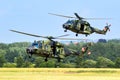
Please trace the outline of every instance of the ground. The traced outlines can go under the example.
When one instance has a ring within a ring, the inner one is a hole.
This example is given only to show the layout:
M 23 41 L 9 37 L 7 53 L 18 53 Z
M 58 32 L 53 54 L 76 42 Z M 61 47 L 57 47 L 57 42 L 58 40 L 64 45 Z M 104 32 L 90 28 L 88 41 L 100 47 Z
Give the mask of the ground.
M 0 68 L 0 80 L 120 80 L 120 69 L 111 69 L 95 68 Z

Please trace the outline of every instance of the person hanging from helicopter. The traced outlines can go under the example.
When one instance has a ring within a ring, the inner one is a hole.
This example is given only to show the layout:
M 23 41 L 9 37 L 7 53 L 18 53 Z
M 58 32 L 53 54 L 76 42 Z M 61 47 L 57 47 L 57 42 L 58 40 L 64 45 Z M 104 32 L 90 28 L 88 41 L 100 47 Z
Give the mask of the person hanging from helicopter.
M 88 48 L 93 45 L 91 44 L 93 43 L 89 43 L 87 44 L 82 46 L 81 51 L 82 55 L 86 53 L 86 51 L 89 56 L 91 53 L 90 49 Z
M 39 48 L 43 49 L 42 48 L 42 41 L 39 41 Z

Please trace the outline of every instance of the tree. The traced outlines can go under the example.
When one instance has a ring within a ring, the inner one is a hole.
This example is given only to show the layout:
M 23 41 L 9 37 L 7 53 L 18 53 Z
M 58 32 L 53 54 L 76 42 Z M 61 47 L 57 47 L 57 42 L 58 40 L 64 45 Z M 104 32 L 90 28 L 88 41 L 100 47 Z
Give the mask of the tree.
M 75 66 L 75 64 L 71 63 L 59 63 L 57 67 L 64 68 L 74 68 Z
M 40 64 L 40 67 L 45 67 L 54 68 L 55 66 L 55 61 L 51 59 L 52 60 L 50 60 L 46 62 L 45 61 Z
M 79 56 L 78 56 L 75 63 L 76 63 L 76 68 L 82 68 L 83 66 L 83 57 Z
M 107 58 L 103 57 L 98 57 L 96 65 L 98 68 L 105 68 L 110 67 L 114 67 L 114 62 Z
M 15 68 L 16 67 L 16 63 L 12 63 L 6 62 L 8 63 L 4 63 L 3 67 L 10 68 Z
M 0 43 L 0 49 L 4 50 L 7 49 L 8 49 L 8 45 L 4 43 Z
M 41 63 L 43 62 L 43 58 L 41 57 L 37 57 L 36 59 L 35 57 L 34 65 L 35 63 L 35 67 L 40 67 Z
M 26 60 L 24 64 L 23 62 L 23 67 L 28 68 L 32 68 L 36 65 L 31 63 L 32 62 L 27 61 Z
M 120 68 L 120 57 L 118 57 L 115 62 L 115 66 L 116 68 Z
M 6 54 L 5 55 L 6 60 L 9 62 L 14 62 L 14 58 L 19 56 L 18 51 L 19 53 L 19 49 L 16 47 L 12 47 L 8 49 Z
M 83 64 L 84 67 L 87 68 L 95 68 L 96 66 L 96 61 L 92 60 L 86 60 Z
M 22 67 L 24 62 L 24 60 L 22 56 L 19 56 L 14 58 L 14 62 L 16 63 L 16 67 Z
M 4 66 L 3 65 L 6 61 L 4 57 L 4 55 L 0 55 L 0 67 Z

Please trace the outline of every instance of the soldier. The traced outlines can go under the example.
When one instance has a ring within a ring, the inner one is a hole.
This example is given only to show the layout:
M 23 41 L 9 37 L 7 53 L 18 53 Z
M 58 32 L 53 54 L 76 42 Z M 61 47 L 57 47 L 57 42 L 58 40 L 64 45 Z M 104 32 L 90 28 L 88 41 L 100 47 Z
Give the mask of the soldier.
M 39 44 L 39 48 L 43 49 L 42 48 L 42 41 L 38 41 L 37 43 Z
M 53 41 L 51 43 L 51 48 L 54 56 L 56 56 L 56 43 L 57 42 Z
M 83 54 L 87 52 L 88 55 L 92 54 L 91 53 L 90 49 L 89 51 L 89 46 L 93 45 L 91 44 L 93 43 L 88 43 L 88 44 L 83 46 L 81 49 L 82 54 Z

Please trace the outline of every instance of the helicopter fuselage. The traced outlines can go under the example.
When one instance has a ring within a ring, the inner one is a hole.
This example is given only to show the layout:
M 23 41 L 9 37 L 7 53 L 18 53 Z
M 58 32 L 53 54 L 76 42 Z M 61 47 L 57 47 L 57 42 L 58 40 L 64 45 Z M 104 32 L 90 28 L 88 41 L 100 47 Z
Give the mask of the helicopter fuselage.
M 62 46 L 64 45 L 58 42 L 50 41 L 38 41 L 33 43 L 31 43 L 33 44 L 26 49 L 27 54 L 31 57 L 33 55 L 44 57 L 46 58 L 45 62 L 46 60 L 47 62 L 47 58 L 54 58 L 59 59 L 57 60 L 63 59 L 68 56 L 72 54 L 75 55 L 79 55 L 80 53 L 80 52 L 70 49 L 69 49 L 64 46 Z
M 63 24 L 63 28 L 65 29 L 65 33 L 68 29 L 69 30 L 76 33 L 76 37 L 77 35 L 78 34 L 83 34 L 88 35 L 92 33 L 92 30 L 90 25 L 87 21 L 79 20 L 68 20 L 67 22 Z
M 64 47 L 63 44 L 59 43 L 60 42 L 50 41 L 38 41 L 33 43 L 32 44 L 32 45 L 27 48 L 26 51 L 28 54 L 33 55 L 33 54 L 36 55 L 43 57 L 52 58 L 64 58 L 66 55 L 64 51 Z
M 112 26 L 107 24 L 107 26 L 105 26 L 103 30 L 98 29 L 90 26 L 89 22 L 85 21 L 86 20 L 88 19 L 89 20 L 93 19 L 91 20 L 97 19 L 98 20 L 109 19 L 111 18 L 84 18 L 80 16 L 76 13 L 74 13 L 75 17 L 62 15 L 51 13 L 49 13 L 49 14 L 62 17 L 70 18 L 74 19 L 73 18 L 76 20 L 69 20 L 65 23 L 63 25 L 64 30 L 65 28 L 64 32 L 68 32 L 66 31 L 69 30 L 77 34 L 75 35 L 78 36 L 78 34 L 82 34 L 86 35 L 86 36 L 91 34 L 95 32 L 96 33 L 105 35 L 103 34 L 107 34 L 106 33 L 109 29 L 110 31 L 109 27 Z

